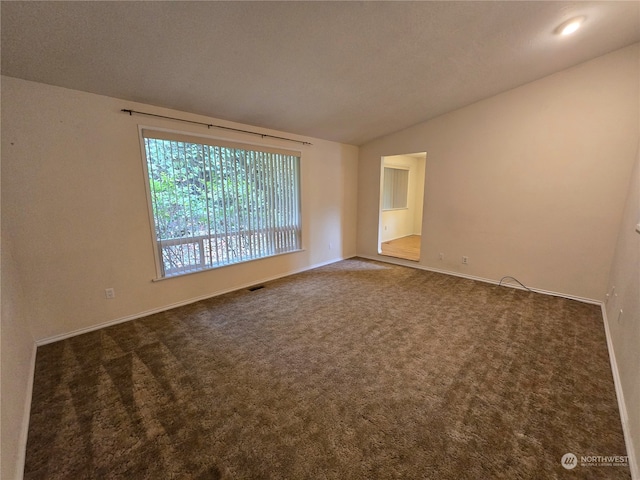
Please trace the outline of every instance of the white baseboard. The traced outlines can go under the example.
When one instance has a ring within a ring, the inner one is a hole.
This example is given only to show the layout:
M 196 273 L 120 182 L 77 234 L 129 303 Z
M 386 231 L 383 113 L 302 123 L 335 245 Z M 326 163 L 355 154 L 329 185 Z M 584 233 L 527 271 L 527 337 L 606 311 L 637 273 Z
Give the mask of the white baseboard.
M 339 257 L 279 275 L 258 279 L 246 284 L 189 299 L 109 321 L 39 340 L 34 343 L 31 359 L 29 379 L 24 408 L 23 420 L 19 442 L 19 451 L 17 461 L 15 479 L 23 480 L 30 418 L 30 411 L 32 400 L 35 371 L 37 347 L 45 345 L 110 326 L 129 321 L 192 303 L 246 288 L 259 284 L 328 265 L 351 257 Z
M 103 328 L 193 303 L 234 291 L 324 266 L 349 258 L 358 257 L 450 275 L 497 285 L 500 281 L 432 268 L 399 259 L 359 255 L 351 257 L 333 259 L 279 275 L 256 280 L 247 284 L 178 302 L 77 330 L 39 340 L 34 345 L 31 360 L 29 381 L 27 390 L 21 435 L 19 455 L 16 476 L 17 480 L 23 480 L 30 414 L 33 391 L 37 347 Z M 608 350 L 616 394 L 627 451 L 632 480 L 640 480 L 640 468 L 635 457 L 628 419 L 627 411 L 610 333 L 608 319 L 604 302 L 543 290 L 531 289 L 538 293 L 562 297 L 587 303 L 600 305 L 602 312 Z M 524 290 L 520 285 L 503 284 L 503 286 Z
M 78 329 L 68 332 L 40 339 L 36 341 L 37 346 L 41 346 L 63 340 L 86 333 L 151 315 L 221 295 L 253 286 L 262 283 L 274 280 L 331 264 L 346 259 L 342 257 L 329 260 L 274 276 L 256 279 L 249 283 L 236 286 L 226 289 L 213 292 L 200 296 L 191 298 L 134 314 Z
M 382 255 L 378 256 L 360 255 L 356 256 L 371 260 L 414 268 L 458 277 L 496 285 L 500 284 L 499 280 L 490 279 L 447 270 L 429 267 L 415 262 Z M 531 291 L 542 294 L 560 297 L 585 303 L 597 305 L 601 305 L 602 301 L 558 292 L 534 288 L 529 288 Z M 501 286 L 522 290 L 526 290 L 523 287 L 517 284 L 503 282 Z
M 626 446 L 629 465 L 631 472 L 632 480 L 640 480 L 640 466 L 635 455 L 633 440 L 631 435 L 627 409 L 618 369 L 614 348 L 609 326 L 609 322 L 606 310 L 605 303 L 600 303 L 601 307 L 609 356 L 616 394 L 621 420 L 624 438 Z
M 598 305 L 601 307 L 610 362 L 623 431 L 632 478 L 632 480 L 640 480 L 640 466 L 636 457 L 633 442 L 631 436 L 627 410 L 622 388 L 618 369 L 613 345 L 610 333 L 609 324 L 605 306 L 602 301 L 569 295 L 545 290 L 530 289 L 535 292 L 548 295 L 561 297 L 586 303 Z M 452 272 L 428 267 L 409 261 L 387 257 L 382 258 L 373 256 L 358 255 L 359 257 L 429 271 L 450 275 L 497 285 L 499 281 L 464 274 L 457 272 Z M 503 284 L 503 286 L 524 290 L 520 285 L 508 284 Z

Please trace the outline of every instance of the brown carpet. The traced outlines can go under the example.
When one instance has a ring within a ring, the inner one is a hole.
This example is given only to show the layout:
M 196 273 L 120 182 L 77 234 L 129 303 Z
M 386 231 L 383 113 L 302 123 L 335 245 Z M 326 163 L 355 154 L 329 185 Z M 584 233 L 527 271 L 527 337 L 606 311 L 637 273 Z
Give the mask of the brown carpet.
M 38 348 L 25 474 L 27 479 L 457 479 L 630 478 L 628 466 L 580 466 L 566 471 L 559 461 L 566 452 L 582 455 L 626 455 L 599 307 L 425 271 L 357 259 L 352 259 L 272 282 L 253 292 L 243 290 Z

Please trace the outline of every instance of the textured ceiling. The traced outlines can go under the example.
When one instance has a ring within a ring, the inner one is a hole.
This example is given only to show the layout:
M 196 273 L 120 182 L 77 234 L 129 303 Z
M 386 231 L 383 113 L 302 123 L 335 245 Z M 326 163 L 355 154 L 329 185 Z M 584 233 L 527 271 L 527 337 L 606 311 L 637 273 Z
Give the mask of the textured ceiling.
M 358 145 L 622 47 L 640 40 L 640 2 L 549 2 L 543 1 L 431 2 L 1 2 L 2 74 L 248 124 Z M 571 37 L 560 37 L 552 33 L 558 24 L 576 15 L 587 16 L 583 28 Z

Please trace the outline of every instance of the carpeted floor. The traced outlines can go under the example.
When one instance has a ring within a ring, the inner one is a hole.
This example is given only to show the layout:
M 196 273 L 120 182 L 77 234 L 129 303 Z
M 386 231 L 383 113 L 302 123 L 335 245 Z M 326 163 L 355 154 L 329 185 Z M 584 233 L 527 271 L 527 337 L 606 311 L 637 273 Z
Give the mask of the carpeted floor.
M 630 479 L 628 466 L 580 466 L 568 471 L 559 463 L 562 455 L 626 455 L 600 309 L 592 305 L 389 264 L 352 259 L 265 284 L 262 290 L 236 292 L 38 348 L 25 474 L 25 479 L 439 479 Z

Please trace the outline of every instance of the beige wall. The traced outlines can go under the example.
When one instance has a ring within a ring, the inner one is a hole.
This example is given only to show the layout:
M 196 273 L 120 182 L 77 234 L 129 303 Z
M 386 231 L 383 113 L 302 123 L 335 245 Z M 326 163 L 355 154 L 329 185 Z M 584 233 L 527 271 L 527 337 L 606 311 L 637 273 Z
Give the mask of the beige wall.
M 533 287 L 600 300 L 610 285 L 617 284 L 620 306 L 607 305 L 608 312 L 624 307 L 625 315 L 618 326 L 615 314 L 609 313 L 613 342 L 637 450 L 639 425 L 638 414 L 637 303 L 633 303 L 635 268 L 626 266 L 637 237 L 618 235 L 629 179 L 636 156 L 638 124 L 638 45 L 593 60 L 366 145 L 359 150 L 355 147 L 313 139 L 314 146 L 302 148 L 304 252 L 153 283 L 155 271 L 137 128 L 138 124 L 202 133 L 201 127 L 122 114 L 121 107 L 208 121 L 212 119 L 6 77 L 2 77 L 2 476 L 10 479 L 18 457 L 34 340 L 41 340 L 242 286 L 355 254 L 357 216 L 357 253 L 376 258 L 381 156 L 427 150 L 423 251 L 422 266 L 494 279 L 511 274 Z M 251 141 L 249 137 L 211 130 L 212 135 Z M 105 300 L 104 288 L 115 287 L 116 300 Z M 622 226 L 623 230 L 634 207 L 628 207 Z M 459 264 L 462 254 L 470 257 L 469 266 Z M 631 206 L 638 187 L 631 187 Z M 438 252 L 445 252 L 445 261 L 438 261 Z
M 640 223 L 640 141 L 639 143 L 636 163 L 630 182 L 626 204 L 619 233 L 615 255 L 608 286 L 608 297 L 606 301 L 606 311 L 609 330 L 619 377 L 620 386 L 622 391 L 628 417 L 628 431 L 633 445 L 628 445 L 628 449 L 633 448 L 635 459 L 635 478 L 640 478 L 640 405 L 640 234 L 636 230 L 636 225 Z
M 2 474 L 2 478 L 21 478 L 35 341 L 41 341 L 195 299 L 208 296 L 354 255 L 356 227 L 357 147 L 298 136 L 314 145 L 301 148 L 303 243 L 304 251 L 154 283 L 155 268 L 137 124 L 167 128 L 258 143 L 261 138 L 158 119 L 125 115 L 119 109 L 128 108 L 239 127 L 226 122 L 2 76 Z M 106 301 L 103 290 L 115 287 L 116 299 Z M 268 143 L 296 149 L 297 144 L 275 141 Z M 275 135 L 292 136 L 282 132 L 264 131 Z
M 1 457 L 0 478 L 9 480 L 22 477 L 22 467 L 24 460 L 24 448 L 26 444 L 26 428 L 28 420 L 28 411 L 32 378 L 32 368 L 35 352 L 35 343 L 29 327 L 26 311 L 27 300 L 24 295 L 20 280 L 12 254 L 12 247 L 9 241 L 2 236 L 1 272 L 1 290 L 2 294 L 1 311 L 1 352 L 0 356 L 1 370 L 0 394 L 1 398 Z M 4 222 L 2 226 L 4 234 Z
M 416 235 L 422 235 L 422 228 L 424 205 L 424 194 L 425 176 L 426 160 L 423 158 L 416 161 L 416 172 L 413 179 L 415 191 L 415 208 L 413 209 L 414 217 L 414 228 L 412 233 Z
M 380 171 L 379 163 L 382 156 L 421 151 L 427 152 L 422 253 L 420 264 L 425 267 L 495 280 L 510 274 L 531 287 L 589 299 L 602 300 L 605 293 L 629 177 L 635 156 L 639 116 L 638 107 L 638 48 L 636 44 L 407 129 L 361 146 L 358 177 L 358 254 L 376 258 Z M 461 263 L 462 255 L 470 257 L 468 266 Z M 445 254 L 444 260 L 437 259 L 439 251 Z
M 220 124 L 226 122 L 12 78 L 2 77 L 3 217 L 6 227 L 2 235 L 10 235 L 14 242 L 14 257 L 22 278 L 35 340 L 41 340 L 244 286 L 350 256 L 355 254 L 357 147 L 302 137 L 314 145 L 301 147 L 303 251 L 153 283 L 155 268 L 138 132 L 139 124 L 260 143 L 261 138 L 167 120 L 128 115 L 119 111 L 126 108 Z M 104 290 L 109 287 L 115 288 L 116 299 L 106 301 Z M 269 140 L 272 145 L 298 148 L 297 144 Z M 265 131 L 283 136 L 287 133 Z

